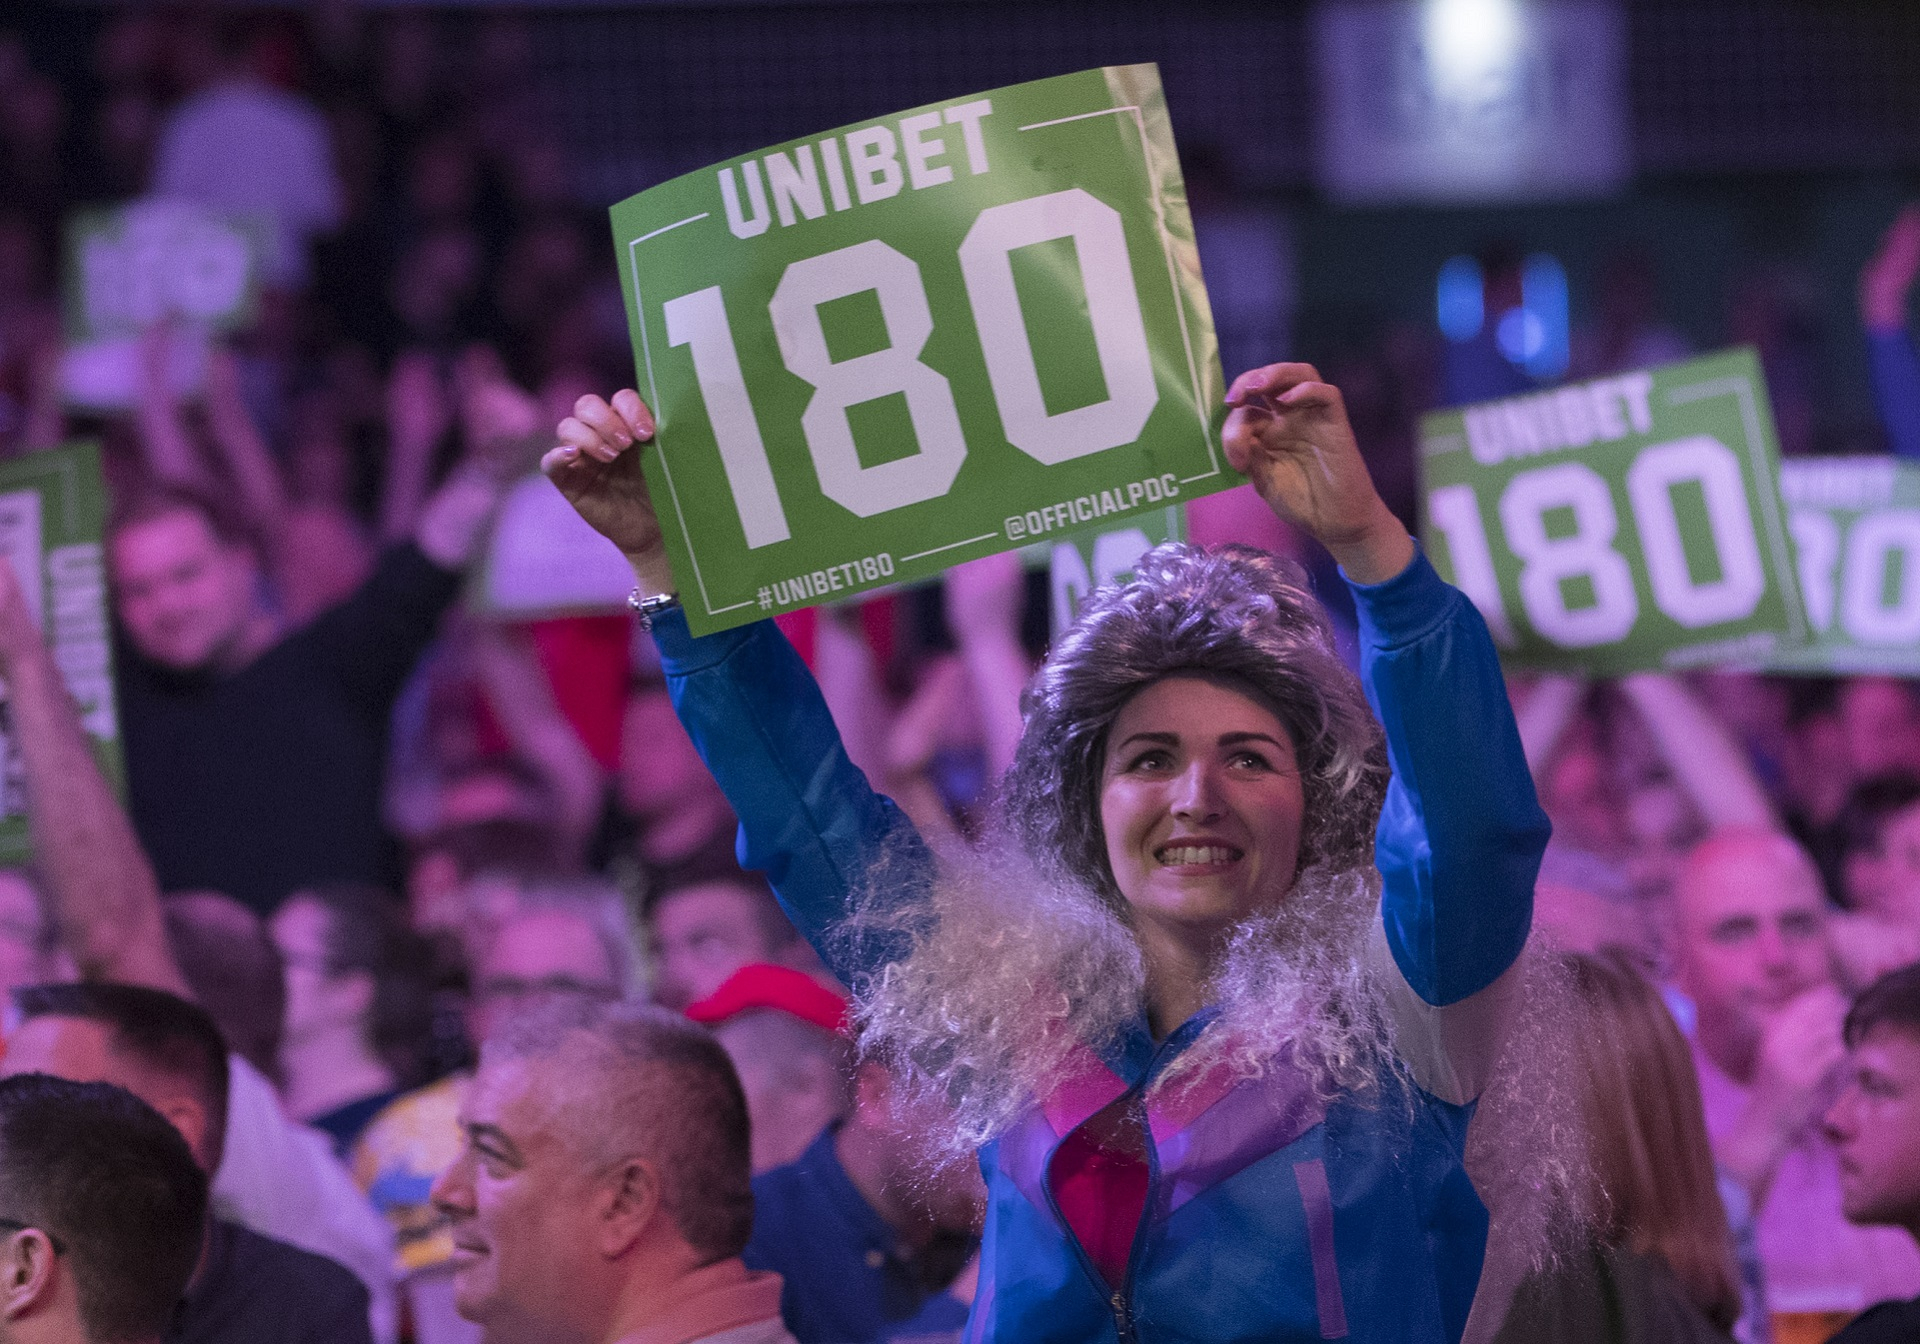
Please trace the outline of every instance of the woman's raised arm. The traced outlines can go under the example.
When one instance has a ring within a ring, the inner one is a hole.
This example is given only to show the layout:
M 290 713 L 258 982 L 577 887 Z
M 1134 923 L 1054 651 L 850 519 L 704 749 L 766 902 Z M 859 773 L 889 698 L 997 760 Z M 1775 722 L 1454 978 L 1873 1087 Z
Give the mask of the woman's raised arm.
M 673 608 L 654 617 L 653 628 L 673 702 L 695 745 L 741 821 L 741 862 L 765 873 L 791 917 L 839 977 L 851 984 L 904 952 L 904 948 L 870 941 L 851 947 L 833 935 L 854 902 L 872 893 L 876 899 L 911 900 L 926 892 L 934 861 L 912 825 L 892 801 L 877 793 L 848 757 L 826 703 L 802 661 L 770 620 L 697 638 L 690 634 L 683 611 Z M 623 389 L 610 401 L 584 396 L 556 432 L 561 444 L 544 456 L 543 470 L 587 522 L 622 549 L 644 597 L 675 592 L 660 529 L 641 469 L 641 446 L 653 438 L 654 418 L 636 393 Z

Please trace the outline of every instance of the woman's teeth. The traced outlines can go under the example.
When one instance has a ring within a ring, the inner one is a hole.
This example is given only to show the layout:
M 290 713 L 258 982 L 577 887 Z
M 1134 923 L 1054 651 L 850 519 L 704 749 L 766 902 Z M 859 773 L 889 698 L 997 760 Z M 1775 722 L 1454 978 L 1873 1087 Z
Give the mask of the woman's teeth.
M 1223 846 L 1169 846 L 1158 851 L 1156 857 L 1165 866 L 1215 865 L 1232 862 L 1239 857 L 1239 851 Z

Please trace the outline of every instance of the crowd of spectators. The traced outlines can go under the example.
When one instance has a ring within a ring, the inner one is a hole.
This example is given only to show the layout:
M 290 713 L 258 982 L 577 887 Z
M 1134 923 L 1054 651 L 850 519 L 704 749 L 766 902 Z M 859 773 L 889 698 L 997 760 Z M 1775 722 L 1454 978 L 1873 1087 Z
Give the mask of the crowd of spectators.
M 0 1083 L 0 1339 L 340 1340 L 695 1339 L 808 1344 L 957 1338 L 974 1291 L 983 1189 L 972 1167 L 939 1169 L 884 1060 L 854 1056 L 846 999 L 758 876 L 737 866 L 732 812 L 676 719 L 650 645 L 622 615 L 519 618 L 459 600 L 503 491 L 533 465 L 526 446 L 589 393 L 624 385 L 631 355 L 603 219 L 578 204 L 532 77 L 525 23 L 318 4 L 308 17 L 218 20 L 133 6 L 101 21 L 85 77 L 56 81 L 0 29 L 0 453 L 16 457 L 88 435 L 104 443 L 125 805 L 99 770 L 9 566 L 0 565 L 0 660 L 10 764 L 25 777 L 36 859 L 0 876 L 0 986 L 12 994 L 3 1072 L 71 1080 Z M 1920 1265 L 1920 687 L 1891 677 L 1783 678 L 1723 671 L 1603 682 L 1515 676 L 1511 693 L 1553 835 L 1536 897 L 1535 938 L 1570 957 L 1580 994 L 1609 1023 L 1581 1102 L 1605 1188 L 1587 1270 L 1517 1285 L 1507 1338 L 1694 1338 L 1659 1316 L 1608 1327 L 1595 1283 L 1636 1302 L 1673 1283 L 1704 1338 L 1821 1339 L 1858 1313 L 1848 1343 L 1914 1337 Z M 819 677 L 854 760 L 939 845 L 966 846 L 1020 735 L 1019 695 L 1047 638 L 1045 590 L 1008 555 L 956 569 L 944 585 L 782 621 Z M 64 405 L 58 262 L 68 212 L 154 193 L 272 221 L 257 315 L 177 386 L 165 328 L 144 339 L 134 401 L 118 414 Z M 1384 494 L 1411 519 L 1413 414 L 1468 375 L 1392 342 L 1336 368 Z M 1907 210 L 1863 269 L 1860 304 L 1889 445 L 1920 458 L 1920 375 L 1905 316 L 1920 257 L 1920 209 Z M 1641 271 L 1623 262 L 1575 363 L 1592 374 L 1682 353 Z M 1788 447 L 1803 446 L 1793 349 L 1759 291 L 1739 300 L 1768 363 Z M 1266 513 L 1229 494 L 1193 507 L 1192 535 L 1309 554 Z

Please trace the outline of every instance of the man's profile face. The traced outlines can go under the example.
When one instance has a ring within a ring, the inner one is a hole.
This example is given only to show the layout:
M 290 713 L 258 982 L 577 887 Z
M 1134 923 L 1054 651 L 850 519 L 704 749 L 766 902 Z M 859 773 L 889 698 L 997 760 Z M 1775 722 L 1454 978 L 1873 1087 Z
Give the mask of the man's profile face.
M 485 1059 L 464 1097 L 460 1118 L 465 1141 L 461 1156 L 435 1183 L 431 1198 L 452 1225 L 454 1301 L 461 1315 L 485 1326 L 492 1338 L 547 1337 L 578 1315 L 583 1274 L 602 1259 L 594 1234 L 599 1180 L 568 1142 L 555 1099 L 567 1085 L 555 1060 Z
M 239 643 L 256 604 L 257 563 L 248 548 L 223 544 L 199 513 L 183 508 L 124 526 L 111 537 L 111 556 L 117 612 L 134 646 L 145 657 L 175 671 L 190 672 L 213 667 Z
M 1848 1084 L 1826 1116 L 1826 1128 L 1839 1157 L 1843 1213 L 1850 1221 L 1861 1224 L 1889 1224 L 1905 1227 L 1920 1235 L 1920 1036 L 1888 1023 L 1868 1030 L 1850 1054 Z
M 1814 870 L 1785 841 L 1756 839 L 1734 843 L 1707 842 L 1716 847 L 1710 858 L 1689 861 L 1677 886 L 1680 985 L 1705 1013 L 1754 1027 L 1803 992 L 1827 982 L 1830 974 L 1823 899 Z
M 656 1002 L 677 1012 L 708 996 L 743 966 L 775 960 L 776 951 L 767 933 L 765 898 L 732 882 L 717 881 L 678 890 L 660 900 L 651 913 L 649 924 L 657 970 L 654 994 Z

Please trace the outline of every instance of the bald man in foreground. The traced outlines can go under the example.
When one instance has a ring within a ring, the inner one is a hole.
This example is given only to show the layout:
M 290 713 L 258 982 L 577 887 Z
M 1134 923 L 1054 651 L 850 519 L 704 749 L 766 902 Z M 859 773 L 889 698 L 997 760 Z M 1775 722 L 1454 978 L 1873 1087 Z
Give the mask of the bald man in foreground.
M 1847 1006 L 1833 980 L 1824 897 L 1817 872 L 1799 845 L 1777 833 L 1735 830 L 1719 832 L 1691 851 L 1676 882 L 1675 979 L 1698 1009 L 1693 1044 L 1709 1131 L 1719 1165 L 1745 1189 L 1754 1211 L 1770 1309 L 1776 1312 L 1853 1312 L 1877 1301 L 1920 1293 L 1920 1257 L 1909 1240 L 1891 1229 L 1854 1227 L 1842 1215 L 1837 1157 L 1818 1122 L 1837 1092 L 1846 1054 L 1840 1030 Z
M 452 1223 L 455 1305 L 493 1339 L 581 1341 L 588 1344 L 795 1344 L 780 1318 L 781 1277 L 747 1270 L 740 1260 L 753 1217 L 747 1111 L 740 1084 L 723 1050 L 704 1029 L 658 1007 L 570 998 L 529 1010 L 489 1039 L 461 1108 L 463 1155 L 434 1185 L 433 1202 Z

